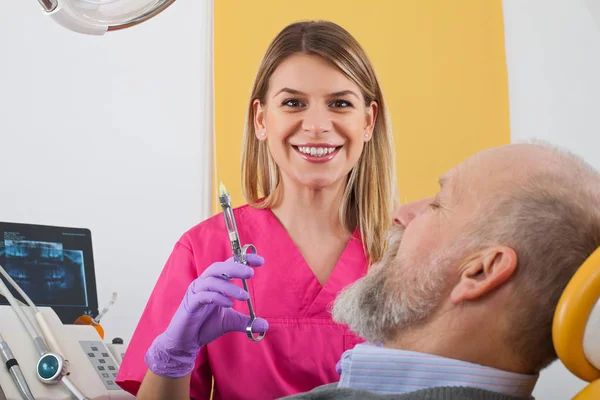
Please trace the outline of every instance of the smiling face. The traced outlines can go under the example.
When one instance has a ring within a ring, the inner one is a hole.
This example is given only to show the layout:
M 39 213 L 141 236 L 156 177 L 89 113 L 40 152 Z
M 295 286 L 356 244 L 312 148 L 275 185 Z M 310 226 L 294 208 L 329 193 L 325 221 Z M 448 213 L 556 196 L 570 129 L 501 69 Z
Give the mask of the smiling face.
M 373 102 L 367 105 L 359 87 L 345 75 L 323 59 L 314 55 L 296 54 L 289 57 L 276 68 L 269 81 L 269 89 L 262 104 L 258 99 L 253 104 L 256 137 L 261 141 L 267 141 L 269 150 L 273 159 L 279 167 L 284 185 L 293 184 L 314 189 L 322 189 L 338 183 L 343 183 L 351 170 L 357 163 L 365 145 L 371 139 L 377 112 L 377 104 Z

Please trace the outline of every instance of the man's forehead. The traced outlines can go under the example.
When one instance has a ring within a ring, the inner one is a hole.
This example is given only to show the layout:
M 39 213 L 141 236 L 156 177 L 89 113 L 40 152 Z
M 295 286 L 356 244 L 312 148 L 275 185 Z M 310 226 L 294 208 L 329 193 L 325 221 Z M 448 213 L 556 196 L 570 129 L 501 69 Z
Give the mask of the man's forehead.
M 438 179 L 438 183 L 440 190 L 441 191 L 445 192 L 450 191 L 453 187 L 455 183 L 454 180 L 455 171 L 456 167 L 441 175 Z
M 440 176 L 439 175 L 438 182 L 440 188 L 445 189 L 449 189 L 457 185 L 461 179 L 464 179 L 465 171 L 468 167 L 469 159 L 466 160 L 450 169 Z
M 442 188 L 446 185 L 446 184 L 448 180 L 449 179 L 447 174 L 443 174 L 438 180 L 438 183 L 441 189 Z
M 438 182 L 439 186 L 438 199 L 447 205 L 449 205 L 458 201 L 459 193 L 459 182 L 454 176 L 453 170 L 452 170 L 439 177 Z
M 477 153 L 451 168 L 441 175 L 438 180 L 440 187 L 446 187 L 450 185 L 455 183 L 456 180 L 475 164 L 476 164 L 482 153 Z
M 458 192 L 460 188 L 467 188 L 469 192 L 488 191 L 494 187 L 517 181 L 528 173 L 526 172 L 539 168 L 543 160 L 548 157 L 548 153 L 533 146 L 511 145 L 507 145 L 481 151 L 473 155 L 440 176 L 438 183 L 444 191 Z
M 489 178 L 493 174 L 491 170 L 491 165 L 482 153 L 477 153 L 451 169 L 439 177 L 438 181 L 441 192 L 454 198 L 463 197 L 465 191 L 475 195 L 478 189 L 483 189 L 490 184 L 495 178 Z

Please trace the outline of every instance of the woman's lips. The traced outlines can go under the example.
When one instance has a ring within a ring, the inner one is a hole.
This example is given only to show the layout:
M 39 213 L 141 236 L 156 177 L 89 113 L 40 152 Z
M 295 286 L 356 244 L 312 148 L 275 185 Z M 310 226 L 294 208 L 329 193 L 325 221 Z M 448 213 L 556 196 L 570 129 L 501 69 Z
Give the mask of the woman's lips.
M 314 163 L 323 163 L 331 161 L 338 154 L 340 150 L 343 146 L 338 146 L 330 144 L 323 144 L 310 144 L 292 145 L 295 151 L 304 159 L 309 162 Z

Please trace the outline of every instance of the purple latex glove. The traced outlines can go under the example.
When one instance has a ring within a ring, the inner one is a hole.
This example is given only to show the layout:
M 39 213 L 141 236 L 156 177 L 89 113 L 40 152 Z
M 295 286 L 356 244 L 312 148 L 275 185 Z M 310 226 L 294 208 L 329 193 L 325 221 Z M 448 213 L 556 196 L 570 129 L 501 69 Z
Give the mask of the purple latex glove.
M 200 348 L 228 332 L 237 331 L 244 332 L 251 318 L 231 308 L 234 303 L 230 298 L 245 302 L 249 295 L 243 288 L 237 286 L 224 277 L 250 279 L 254 273 L 253 267 L 260 267 L 264 262 L 263 258 L 255 254 L 247 254 L 248 266 L 234 262 L 232 257 L 224 262 L 216 262 L 206 269 L 203 274 L 190 284 L 179 307 L 176 311 L 167 329 L 155 339 L 145 355 L 145 362 L 149 370 L 157 375 L 172 378 L 184 377 L 193 370 L 196 358 Z M 253 325 L 253 332 L 258 333 L 265 332 L 268 328 L 268 322 L 261 318 L 257 318 Z
M 335 368 L 337 373 L 341 375 L 342 371 L 342 362 L 341 357 L 340 359 L 336 364 Z M 374 344 L 369 342 L 365 342 L 361 344 L 365 345 L 379 347 L 383 347 L 383 345 L 381 344 Z

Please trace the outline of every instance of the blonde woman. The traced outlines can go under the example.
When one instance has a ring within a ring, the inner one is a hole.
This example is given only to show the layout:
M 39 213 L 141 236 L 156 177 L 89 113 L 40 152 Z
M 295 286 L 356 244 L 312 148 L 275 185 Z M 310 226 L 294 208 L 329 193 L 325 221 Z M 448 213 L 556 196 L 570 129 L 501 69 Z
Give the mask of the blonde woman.
M 379 260 L 385 248 L 385 234 L 396 202 L 393 145 L 383 97 L 374 70 L 360 45 L 346 30 L 331 22 L 315 21 L 290 24 L 271 43 L 259 68 L 249 104 L 242 161 L 243 186 L 248 204 L 233 210 L 242 244 L 253 243 L 259 255 L 247 257 L 251 268 L 232 261 L 223 215 L 217 215 L 188 230 L 178 241 L 154 289 L 120 367 L 117 384 L 142 399 L 209 399 L 214 378 L 213 399 L 270 399 L 301 392 L 340 379 L 334 368 L 342 353 L 362 341 L 344 327 L 332 322 L 328 307 L 340 290 L 364 275 L 369 264 Z M 250 296 L 259 317 L 253 328 L 256 332 L 268 332 L 263 341 L 253 342 L 244 334 L 248 319 L 247 293 L 238 278 L 248 278 Z

